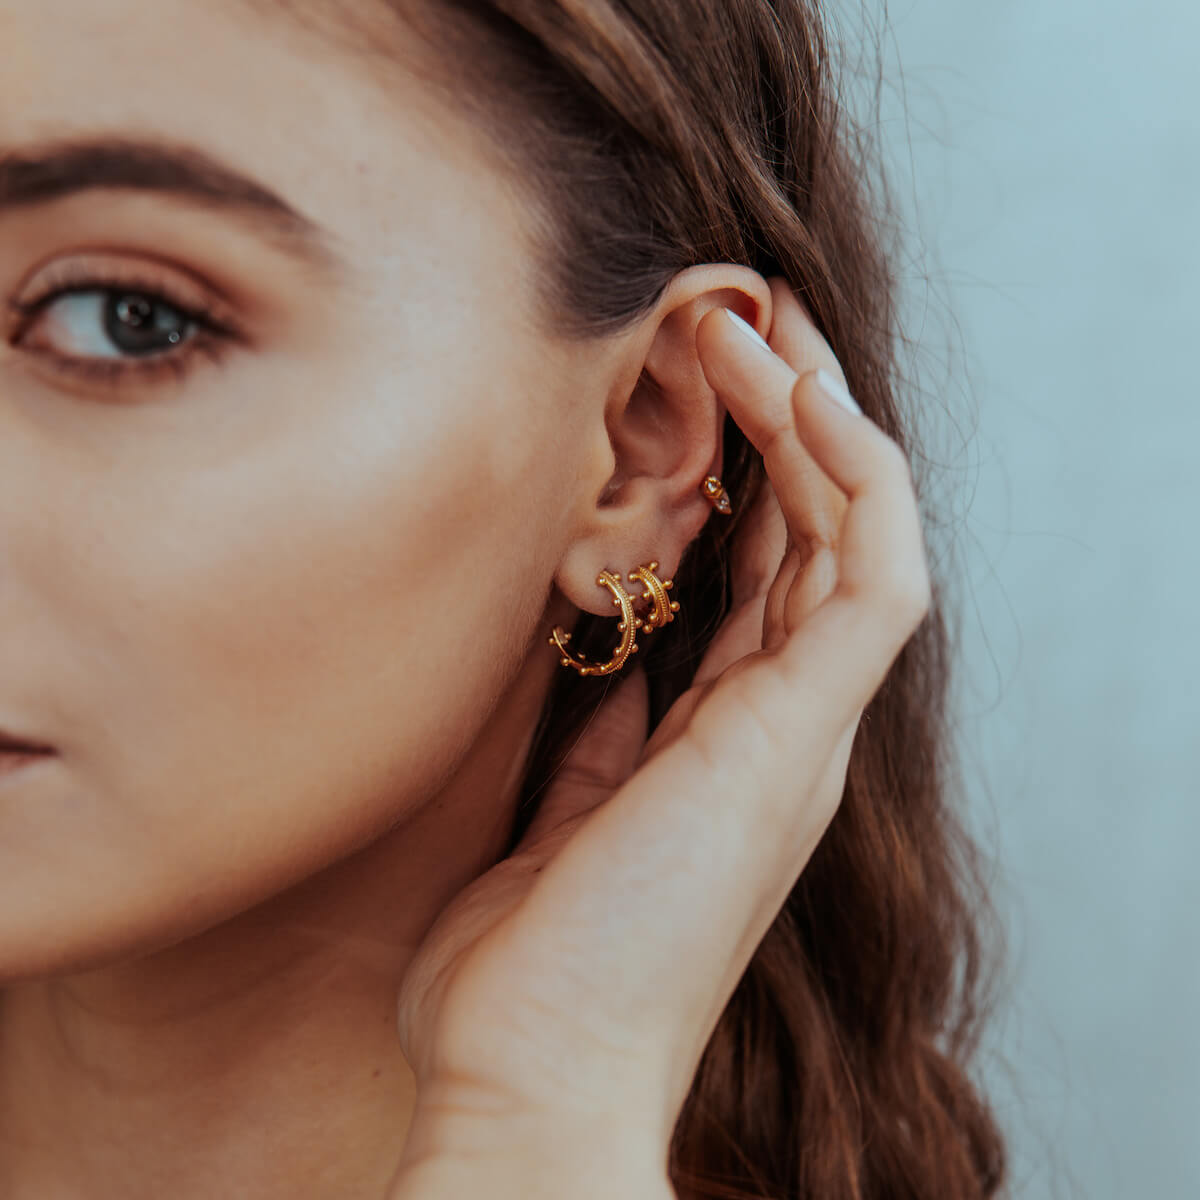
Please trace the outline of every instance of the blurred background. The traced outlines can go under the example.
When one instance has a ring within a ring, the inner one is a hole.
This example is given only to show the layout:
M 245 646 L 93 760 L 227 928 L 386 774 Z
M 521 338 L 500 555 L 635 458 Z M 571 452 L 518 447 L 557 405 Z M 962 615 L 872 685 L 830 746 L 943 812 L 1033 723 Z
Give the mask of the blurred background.
M 1011 1141 L 1014 1198 L 1200 1199 L 1200 738 L 1198 734 L 1200 447 L 1200 238 L 1195 223 L 1200 200 L 1200 4 L 1157 0 L 1135 7 L 1110 0 L 1013 0 L 987 5 L 951 0 L 841 0 L 835 9 L 862 120 L 887 157 L 899 220 L 908 230 L 902 270 L 907 333 L 917 346 L 903 363 L 939 428 L 930 445 L 942 497 L 939 534 L 961 577 L 961 666 L 956 713 L 974 826 L 1008 930 L 1009 962 L 982 1069 Z

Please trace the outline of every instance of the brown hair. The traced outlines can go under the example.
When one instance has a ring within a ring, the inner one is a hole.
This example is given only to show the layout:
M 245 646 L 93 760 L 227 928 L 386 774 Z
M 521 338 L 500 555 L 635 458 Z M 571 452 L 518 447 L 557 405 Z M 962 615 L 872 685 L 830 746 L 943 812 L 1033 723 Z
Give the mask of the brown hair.
M 732 262 L 787 279 L 834 351 L 862 408 L 914 458 L 913 416 L 905 426 L 896 396 L 896 284 L 865 142 L 852 132 L 834 80 L 828 35 L 815 0 L 393 0 L 389 5 L 435 52 L 435 86 L 477 125 L 507 165 L 537 221 L 541 315 L 547 333 L 584 339 L 619 332 L 651 309 L 674 274 L 697 263 Z M 746 971 L 715 1029 L 675 1128 L 668 1165 L 672 1182 L 683 1199 L 771 1197 L 822 1200 L 993 1196 L 1005 1180 L 1006 1148 L 992 1113 L 969 1073 L 988 1008 L 989 933 L 999 933 L 974 846 L 950 800 L 957 776 L 946 726 L 951 661 L 944 586 L 934 564 L 934 605 L 863 714 L 839 811 Z M 730 601 L 727 542 L 737 534 L 737 517 L 712 519 L 675 572 L 682 631 L 645 649 L 653 726 L 688 684 Z M 601 699 L 604 687 L 563 670 L 547 700 L 527 768 L 510 844 L 514 846 L 535 814 L 539 792 Z M 729 420 L 723 476 L 738 512 L 764 476 L 761 459 Z M 584 614 L 573 635 L 583 653 L 606 658 L 610 622 Z M 919 498 L 928 521 L 923 473 L 914 462 Z

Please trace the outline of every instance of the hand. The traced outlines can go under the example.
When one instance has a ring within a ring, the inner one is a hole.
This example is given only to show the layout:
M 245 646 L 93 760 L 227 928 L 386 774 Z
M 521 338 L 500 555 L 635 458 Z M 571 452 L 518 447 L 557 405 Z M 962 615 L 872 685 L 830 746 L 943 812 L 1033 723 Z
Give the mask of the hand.
M 870 419 L 845 411 L 816 388 L 818 365 L 844 382 L 839 364 L 784 280 L 773 279 L 772 354 L 753 345 L 719 309 L 698 323 L 697 346 L 705 375 L 739 426 L 764 456 L 767 474 L 734 553 L 734 608 L 707 652 L 695 680 L 646 742 L 646 688 L 640 667 L 618 685 L 574 751 L 514 854 L 477 879 L 438 917 L 404 979 L 398 1004 L 401 1042 L 417 1079 L 417 1104 L 400 1170 L 460 1156 L 479 1163 L 611 1161 L 620 1153 L 627 1182 L 643 1172 L 650 1190 L 664 1182 L 669 1139 L 708 1040 L 742 974 L 837 810 L 859 717 L 930 606 L 930 586 L 910 469 L 902 452 Z

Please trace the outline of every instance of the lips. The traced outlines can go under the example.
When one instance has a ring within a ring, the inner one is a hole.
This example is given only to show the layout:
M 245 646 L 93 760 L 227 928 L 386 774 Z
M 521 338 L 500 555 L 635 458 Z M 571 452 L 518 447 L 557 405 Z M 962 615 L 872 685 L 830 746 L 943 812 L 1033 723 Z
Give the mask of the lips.
M 43 744 L 0 730 L 0 753 L 21 754 L 32 754 L 53 753 L 52 748 Z

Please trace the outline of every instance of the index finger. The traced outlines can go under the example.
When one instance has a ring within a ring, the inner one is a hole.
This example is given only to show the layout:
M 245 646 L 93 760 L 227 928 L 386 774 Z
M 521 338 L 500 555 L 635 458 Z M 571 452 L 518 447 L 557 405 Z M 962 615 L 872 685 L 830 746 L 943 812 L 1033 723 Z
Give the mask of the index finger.
M 754 386 L 747 389 L 743 372 L 733 373 L 727 367 L 729 351 L 740 335 L 718 310 L 706 315 L 697 326 L 696 342 L 705 376 L 741 430 L 760 453 L 779 500 L 792 542 L 834 545 L 846 504 L 844 494 L 821 468 L 797 434 L 791 394 L 801 374 L 822 366 L 839 380 L 844 378 L 838 361 L 784 281 L 772 281 L 772 293 L 775 298 L 771 335 L 773 356 L 754 363 Z

